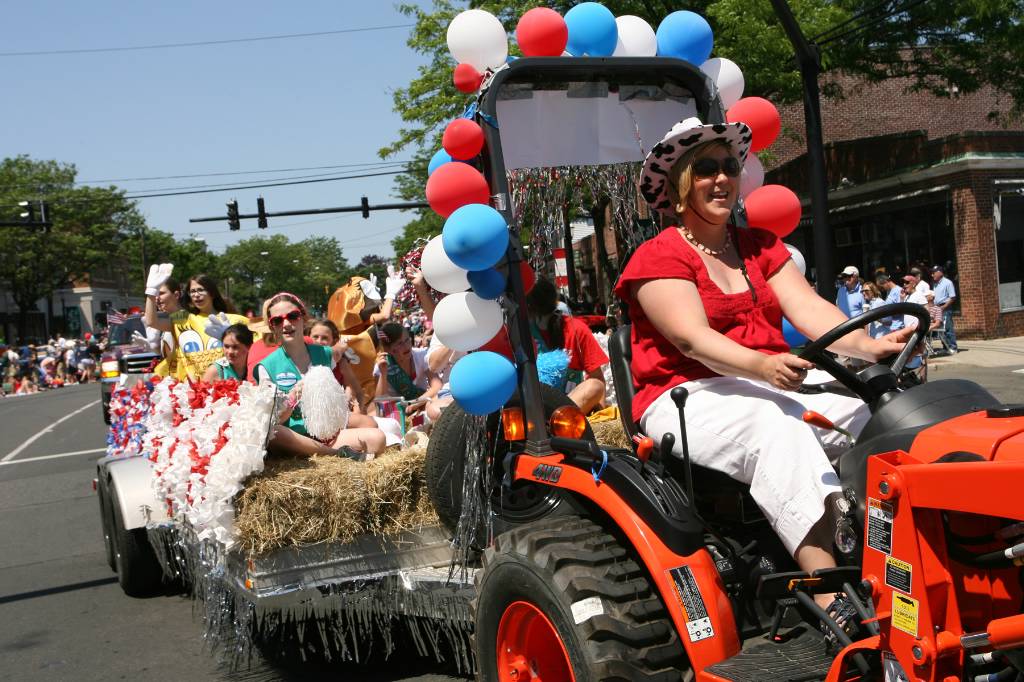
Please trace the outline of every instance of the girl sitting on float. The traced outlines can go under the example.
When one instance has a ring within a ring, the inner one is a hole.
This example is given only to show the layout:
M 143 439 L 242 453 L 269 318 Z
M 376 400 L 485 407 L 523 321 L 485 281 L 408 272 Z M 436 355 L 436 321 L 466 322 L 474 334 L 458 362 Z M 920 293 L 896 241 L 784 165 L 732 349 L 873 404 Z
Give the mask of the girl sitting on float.
M 241 382 L 246 380 L 247 374 L 247 361 L 249 350 L 254 342 L 254 336 L 247 326 L 239 323 L 229 326 L 224 332 L 221 339 L 225 356 L 216 360 L 207 369 L 203 377 L 203 382 L 210 383 L 219 380 L 233 379 Z
M 563 349 L 568 354 L 568 371 L 564 384 L 556 387 L 564 391 L 573 402 L 586 414 L 602 405 L 606 396 L 606 387 L 603 370 L 609 359 L 587 326 L 580 320 L 565 314 L 560 308 L 557 290 L 551 281 L 539 277 L 527 297 L 531 331 L 540 354 Z
M 410 331 L 400 324 L 391 322 L 382 326 L 378 334 L 382 349 L 378 354 L 374 374 L 377 378 L 376 394 L 378 398 L 388 396 L 395 396 L 412 403 L 419 403 L 410 411 L 418 411 L 436 396 L 441 387 L 441 382 L 431 375 L 427 362 L 428 348 L 414 348 Z
M 364 415 L 350 415 L 338 434 L 328 442 L 319 441 L 308 435 L 299 404 L 302 393 L 302 380 L 311 367 L 318 366 L 333 368 L 342 358 L 344 351 L 339 347 L 329 347 L 306 343 L 304 336 L 307 315 L 305 305 L 297 296 L 283 292 L 272 297 L 267 305 L 269 326 L 279 343 L 278 348 L 255 366 L 254 373 L 257 383 L 271 381 L 282 391 L 288 395 L 281 422 L 287 429 L 277 429 L 269 445 L 270 452 L 302 456 L 365 453 L 373 456 L 385 448 L 385 434 L 375 427 L 354 427 Z

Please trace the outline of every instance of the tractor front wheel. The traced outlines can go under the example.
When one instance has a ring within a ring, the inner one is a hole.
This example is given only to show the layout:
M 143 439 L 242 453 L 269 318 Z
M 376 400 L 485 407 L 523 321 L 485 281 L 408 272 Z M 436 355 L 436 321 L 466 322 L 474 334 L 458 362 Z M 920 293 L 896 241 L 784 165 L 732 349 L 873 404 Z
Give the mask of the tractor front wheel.
M 679 681 L 688 669 L 684 649 L 656 590 L 627 548 L 593 521 L 575 517 L 536 521 L 500 535 L 483 555 L 483 569 L 477 576 L 475 639 L 480 678 L 488 682 L 527 682 L 531 680 L 571 680 L 578 682 L 609 680 Z

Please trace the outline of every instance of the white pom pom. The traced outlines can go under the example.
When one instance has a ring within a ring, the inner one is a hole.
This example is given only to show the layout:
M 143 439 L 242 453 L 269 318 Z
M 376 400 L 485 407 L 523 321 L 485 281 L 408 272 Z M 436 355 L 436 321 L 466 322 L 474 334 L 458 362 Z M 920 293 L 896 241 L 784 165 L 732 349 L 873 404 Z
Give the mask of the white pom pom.
M 303 379 L 301 396 L 299 403 L 306 429 L 310 436 L 322 440 L 331 438 L 347 426 L 349 415 L 348 397 L 330 368 L 322 366 L 315 366 L 310 368 Z

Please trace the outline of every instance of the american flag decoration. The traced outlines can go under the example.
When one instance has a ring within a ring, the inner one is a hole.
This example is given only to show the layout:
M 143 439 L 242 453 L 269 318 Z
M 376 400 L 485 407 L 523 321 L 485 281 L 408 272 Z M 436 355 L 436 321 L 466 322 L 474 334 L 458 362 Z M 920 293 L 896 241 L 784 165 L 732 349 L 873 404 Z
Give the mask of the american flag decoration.
M 126 322 L 126 315 L 116 310 L 112 309 L 107 311 L 106 316 L 108 326 L 112 326 Z

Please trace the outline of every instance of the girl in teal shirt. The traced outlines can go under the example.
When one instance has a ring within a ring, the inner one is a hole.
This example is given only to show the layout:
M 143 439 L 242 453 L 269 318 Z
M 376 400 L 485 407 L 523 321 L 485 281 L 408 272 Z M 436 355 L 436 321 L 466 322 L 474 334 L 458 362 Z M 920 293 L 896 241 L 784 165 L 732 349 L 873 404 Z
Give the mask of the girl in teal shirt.
M 302 390 L 302 378 L 312 366 L 334 367 L 344 353 L 342 348 L 307 344 L 304 338 L 306 323 L 306 308 L 300 299 L 292 294 L 280 293 L 271 298 L 268 307 L 270 329 L 280 344 L 276 350 L 255 366 L 254 373 L 257 383 L 271 381 L 282 391 L 288 394 L 285 411 L 281 414 L 281 423 L 288 428 L 278 428 L 269 445 L 271 452 L 303 456 L 318 454 L 347 454 L 354 451 L 371 455 L 381 452 L 385 446 L 385 434 L 377 428 L 344 428 L 327 444 L 308 436 L 298 403 Z
M 218 380 L 233 379 L 243 382 L 247 377 L 247 361 L 249 350 L 255 340 L 253 334 L 245 324 L 237 323 L 230 326 L 225 330 L 221 340 L 223 345 L 224 357 L 215 360 L 207 369 L 203 377 L 203 382 L 210 383 Z

